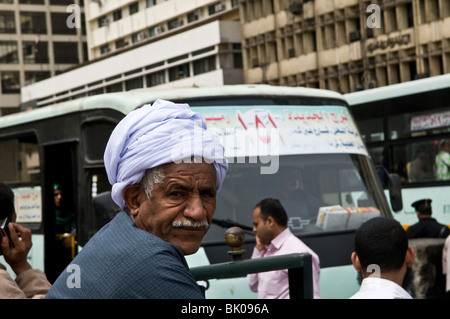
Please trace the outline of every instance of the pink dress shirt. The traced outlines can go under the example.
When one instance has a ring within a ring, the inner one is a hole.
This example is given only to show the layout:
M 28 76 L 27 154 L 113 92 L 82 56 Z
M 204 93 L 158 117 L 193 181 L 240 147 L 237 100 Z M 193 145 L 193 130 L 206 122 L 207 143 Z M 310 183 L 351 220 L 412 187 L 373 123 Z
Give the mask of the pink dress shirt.
M 308 253 L 312 255 L 313 286 L 314 298 L 320 298 L 319 289 L 320 264 L 318 255 L 299 239 L 287 228 L 275 238 L 272 241 L 266 248 L 266 250 L 260 251 L 255 247 L 251 258 L 257 258 L 282 255 L 294 253 Z M 250 289 L 254 292 L 258 292 L 258 299 L 289 299 L 288 269 L 272 271 L 262 273 L 248 274 L 247 277 Z

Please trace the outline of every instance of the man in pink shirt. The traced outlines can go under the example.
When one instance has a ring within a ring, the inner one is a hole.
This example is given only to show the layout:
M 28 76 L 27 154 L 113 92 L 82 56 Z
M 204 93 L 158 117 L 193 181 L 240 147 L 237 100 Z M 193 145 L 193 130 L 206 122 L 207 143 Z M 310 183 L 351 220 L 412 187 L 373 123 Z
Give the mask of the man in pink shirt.
M 320 298 L 319 289 L 320 264 L 318 255 L 292 233 L 287 226 L 288 217 L 285 210 L 278 199 L 267 198 L 259 202 L 256 206 L 253 212 L 253 230 L 256 234 L 256 244 L 251 258 L 257 258 L 282 255 L 294 253 L 309 253 L 312 257 L 313 283 L 314 298 Z M 288 269 L 251 274 L 247 275 L 249 286 L 252 291 L 258 293 L 258 298 L 263 299 L 285 299 L 289 298 Z

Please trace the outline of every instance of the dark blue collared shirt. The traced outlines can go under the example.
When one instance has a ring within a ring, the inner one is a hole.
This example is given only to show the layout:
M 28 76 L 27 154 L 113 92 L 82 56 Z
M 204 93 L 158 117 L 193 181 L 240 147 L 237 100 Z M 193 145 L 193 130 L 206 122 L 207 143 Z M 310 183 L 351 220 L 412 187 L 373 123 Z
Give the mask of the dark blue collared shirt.
M 147 232 L 137 228 L 134 222 L 125 212 L 121 212 L 108 224 L 103 227 L 86 245 L 66 269 L 59 276 L 48 293 L 46 298 L 71 298 L 94 299 L 114 298 L 118 299 L 131 298 L 141 298 L 164 299 L 174 298 L 181 299 L 204 299 L 204 292 L 191 275 L 185 257 L 177 247 Z

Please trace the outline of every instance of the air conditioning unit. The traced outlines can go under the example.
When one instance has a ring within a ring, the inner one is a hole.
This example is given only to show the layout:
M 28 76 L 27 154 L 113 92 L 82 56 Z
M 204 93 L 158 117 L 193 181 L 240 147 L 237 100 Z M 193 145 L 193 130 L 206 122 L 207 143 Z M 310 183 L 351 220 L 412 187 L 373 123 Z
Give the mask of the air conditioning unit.
M 145 39 L 146 38 L 146 34 L 143 32 L 141 32 L 137 34 L 136 37 L 137 41 L 141 41 Z
M 225 4 L 219 3 L 217 3 L 214 7 L 214 11 L 217 12 L 225 10 Z
M 164 32 L 164 28 L 161 26 L 156 26 L 154 29 L 154 35 L 157 35 L 163 32 Z

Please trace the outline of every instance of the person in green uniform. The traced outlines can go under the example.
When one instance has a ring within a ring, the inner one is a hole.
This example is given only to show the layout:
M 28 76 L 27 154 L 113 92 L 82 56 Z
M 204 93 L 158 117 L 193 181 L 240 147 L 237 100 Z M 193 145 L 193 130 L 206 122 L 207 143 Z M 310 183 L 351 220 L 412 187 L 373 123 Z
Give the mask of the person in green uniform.
M 63 271 L 65 268 L 71 261 L 74 257 L 75 253 L 75 244 L 76 228 L 75 217 L 72 211 L 65 205 L 62 188 L 60 184 L 56 183 L 54 185 L 54 203 L 55 207 L 56 229 L 57 260 L 57 266 L 58 270 Z

